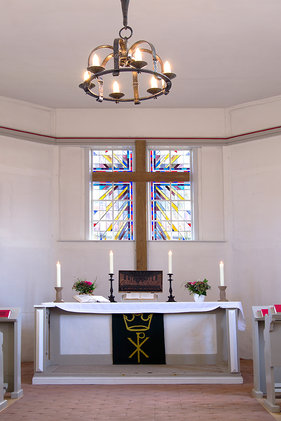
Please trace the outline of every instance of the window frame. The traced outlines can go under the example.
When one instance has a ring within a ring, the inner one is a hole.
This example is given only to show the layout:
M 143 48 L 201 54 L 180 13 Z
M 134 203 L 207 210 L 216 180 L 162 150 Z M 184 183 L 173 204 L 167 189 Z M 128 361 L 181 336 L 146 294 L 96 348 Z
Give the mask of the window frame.
M 191 203 L 191 208 L 192 240 L 152 240 L 151 233 L 151 211 L 150 188 L 150 183 L 147 183 L 147 228 L 147 241 L 178 241 L 189 242 L 198 240 L 198 219 L 199 221 L 198 203 L 198 147 L 181 145 L 176 144 L 171 146 L 163 144 L 159 145 L 154 145 L 147 142 L 146 149 L 146 170 L 150 171 L 150 150 L 190 150 L 190 181 Z M 87 183 L 86 184 L 85 194 L 88 204 L 85 208 L 86 236 L 89 241 L 134 241 L 135 237 L 135 183 L 133 183 L 133 220 L 133 239 L 123 240 L 98 240 L 92 238 L 92 229 L 91 231 L 92 219 L 91 213 L 92 207 L 92 150 L 104 150 L 105 146 L 101 144 L 92 146 L 85 148 L 85 162 L 89 163 L 85 166 Z M 107 145 L 107 149 L 116 150 L 124 150 L 128 149 L 132 150 L 133 155 L 132 160 L 132 171 L 135 171 L 135 148 L 134 143 L 122 144 L 117 144 Z
M 93 197 L 92 198 L 93 190 L 93 185 L 92 176 L 93 172 L 92 169 L 93 167 L 92 152 L 96 150 L 112 150 L 110 151 L 119 150 L 132 150 L 132 172 L 135 169 L 134 154 L 135 149 L 134 144 L 123 144 L 119 144 L 105 145 L 100 144 L 98 145 L 93 145 L 86 150 L 88 164 L 87 169 L 87 185 L 86 192 L 87 190 L 86 196 L 88 200 L 88 205 L 86 208 L 87 215 L 86 216 L 86 231 L 87 237 L 89 241 L 98 241 L 96 242 L 105 241 L 120 241 L 124 242 L 129 241 L 129 242 L 134 241 L 135 233 L 134 212 L 131 220 L 130 218 L 130 223 L 132 223 L 133 227 L 131 234 L 132 238 L 128 239 L 112 239 L 104 240 L 93 238 L 93 234 L 92 225 L 93 221 L 92 214 L 93 207 L 92 209 Z M 133 197 L 132 204 L 134 210 L 135 204 L 134 183 L 132 183 L 132 195 Z M 99 172 L 107 172 L 111 173 L 114 172 L 118 173 L 123 171 L 104 171 L 100 170 Z M 130 171 L 125 171 L 126 173 L 130 173 Z
M 198 224 L 198 210 L 197 201 L 195 205 L 195 197 L 199 197 L 197 195 L 198 188 L 195 176 L 195 167 L 197 169 L 197 148 L 192 146 L 178 145 L 177 144 L 171 145 L 167 145 L 163 144 L 159 145 L 147 144 L 147 165 L 146 167 L 147 171 L 150 171 L 150 150 L 165 150 L 169 151 L 180 150 L 190 150 L 190 192 L 191 214 L 191 234 L 192 238 L 189 240 L 169 239 L 171 240 L 159 239 L 152 239 L 152 218 L 151 205 L 152 207 L 150 189 L 151 191 L 151 183 L 146 183 L 148 184 L 147 193 L 147 227 L 148 241 L 155 242 L 174 242 L 188 242 L 197 240 Z

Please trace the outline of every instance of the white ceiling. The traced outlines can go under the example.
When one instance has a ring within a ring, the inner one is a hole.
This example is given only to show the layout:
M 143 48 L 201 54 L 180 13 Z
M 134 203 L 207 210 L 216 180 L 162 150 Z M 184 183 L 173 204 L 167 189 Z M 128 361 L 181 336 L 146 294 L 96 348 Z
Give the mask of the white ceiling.
M 171 1 L 159 0 L 131 0 L 129 8 L 129 24 L 134 29 L 133 42 L 142 39 L 152 42 L 162 59 L 169 59 L 177 76 L 169 95 L 154 101 L 143 102 L 139 107 L 226 107 L 281 94 L 281 0 L 175 0 Z M 120 105 L 106 103 L 100 104 L 84 94 L 78 85 L 85 69 L 90 50 L 101 44 L 112 44 L 122 26 L 121 0 L 0 0 L 1 15 L 0 36 L 0 95 L 55 108 L 91 108 L 120 107 Z M 131 103 L 125 107 L 135 107 Z

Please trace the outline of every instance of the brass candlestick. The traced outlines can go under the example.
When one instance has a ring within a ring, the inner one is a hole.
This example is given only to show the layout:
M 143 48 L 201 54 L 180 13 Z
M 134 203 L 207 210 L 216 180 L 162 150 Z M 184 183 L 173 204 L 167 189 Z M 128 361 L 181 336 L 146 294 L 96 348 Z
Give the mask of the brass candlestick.
M 56 293 L 56 300 L 55 298 L 54 302 L 64 302 L 64 300 L 62 298 L 62 289 L 64 288 L 60 287 L 55 287 Z
M 226 288 L 228 287 L 224 286 L 218 286 L 218 287 L 220 291 L 220 299 L 217 301 L 228 301 L 226 297 Z

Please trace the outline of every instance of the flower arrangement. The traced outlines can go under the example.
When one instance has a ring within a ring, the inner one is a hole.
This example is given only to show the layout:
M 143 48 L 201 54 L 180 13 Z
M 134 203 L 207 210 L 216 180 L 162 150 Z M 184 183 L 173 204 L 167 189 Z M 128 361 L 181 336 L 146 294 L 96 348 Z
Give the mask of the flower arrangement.
M 185 284 L 185 288 L 187 288 L 190 294 L 206 295 L 207 290 L 211 288 L 209 284 L 207 279 L 202 280 L 204 281 L 200 281 L 188 282 Z
M 74 283 L 72 289 L 73 289 L 79 293 L 79 295 L 84 294 L 93 294 L 93 292 L 96 287 L 95 281 L 91 282 L 84 279 L 77 278 L 77 279 Z

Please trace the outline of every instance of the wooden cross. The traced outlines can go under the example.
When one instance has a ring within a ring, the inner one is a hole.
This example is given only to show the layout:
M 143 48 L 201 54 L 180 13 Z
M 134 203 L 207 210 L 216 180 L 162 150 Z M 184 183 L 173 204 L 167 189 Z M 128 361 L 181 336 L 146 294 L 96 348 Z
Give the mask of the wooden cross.
M 136 255 L 136 270 L 147 270 L 147 204 L 146 183 L 151 182 L 162 182 L 166 183 L 181 182 L 187 182 L 190 180 L 190 176 L 189 172 L 150 172 L 146 171 L 146 140 L 139 140 L 135 142 L 135 172 L 93 172 L 92 177 L 92 182 L 108 182 L 112 183 L 123 182 L 134 182 L 136 187 L 135 190 L 135 206 L 134 215 L 135 225 Z

